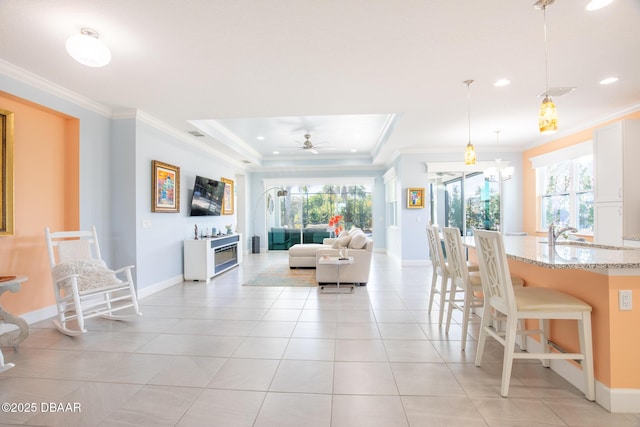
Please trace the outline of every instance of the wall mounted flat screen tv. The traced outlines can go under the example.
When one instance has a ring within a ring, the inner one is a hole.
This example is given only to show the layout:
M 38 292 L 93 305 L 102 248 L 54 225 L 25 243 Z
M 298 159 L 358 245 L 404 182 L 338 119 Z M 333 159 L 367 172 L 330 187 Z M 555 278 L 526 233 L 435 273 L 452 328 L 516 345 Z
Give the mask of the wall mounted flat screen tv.
M 221 215 L 222 209 L 222 202 L 224 194 L 225 183 L 220 181 L 215 180 L 199 176 L 196 176 L 191 202 L 191 209 L 190 216 L 217 216 Z

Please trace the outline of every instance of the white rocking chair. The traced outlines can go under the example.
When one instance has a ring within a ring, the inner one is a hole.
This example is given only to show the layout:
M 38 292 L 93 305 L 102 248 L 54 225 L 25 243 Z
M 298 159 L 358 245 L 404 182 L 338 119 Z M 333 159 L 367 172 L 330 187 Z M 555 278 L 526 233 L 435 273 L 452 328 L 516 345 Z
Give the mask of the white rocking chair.
M 122 320 L 140 315 L 136 292 L 131 273 L 132 265 L 116 270 L 108 269 L 101 257 L 96 228 L 92 227 L 90 231 L 69 231 L 51 232 L 47 226 L 45 233 L 58 314 L 58 318 L 52 322 L 60 332 L 70 336 L 76 336 L 87 332 L 84 320 L 96 317 L 102 317 L 115 320 Z M 114 315 L 114 313 L 128 309 L 129 313 Z

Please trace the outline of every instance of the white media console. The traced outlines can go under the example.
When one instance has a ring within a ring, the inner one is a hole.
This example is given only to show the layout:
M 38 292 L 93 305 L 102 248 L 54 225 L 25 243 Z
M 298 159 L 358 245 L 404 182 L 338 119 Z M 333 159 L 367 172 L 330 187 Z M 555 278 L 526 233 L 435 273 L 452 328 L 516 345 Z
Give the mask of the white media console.
M 184 240 L 184 280 L 203 281 L 208 282 L 212 277 L 238 265 L 242 261 L 241 234 L 234 234 L 208 238 L 202 238 L 195 240 Z

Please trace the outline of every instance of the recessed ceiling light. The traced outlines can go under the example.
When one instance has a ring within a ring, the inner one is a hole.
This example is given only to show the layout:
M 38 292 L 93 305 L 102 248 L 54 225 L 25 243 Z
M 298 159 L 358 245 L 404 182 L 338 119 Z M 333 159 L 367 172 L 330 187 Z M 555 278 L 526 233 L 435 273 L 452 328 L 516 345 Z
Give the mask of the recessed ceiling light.
M 279 151 L 273 151 L 274 156 L 275 155 L 278 155 L 279 153 Z
M 266 137 L 259 135 L 261 136 L 257 136 L 256 139 L 259 140 L 264 140 L 265 138 Z
M 618 81 L 618 77 L 609 77 L 605 78 L 599 82 L 602 85 L 606 85 L 614 83 Z
M 592 0 L 588 2 L 588 3 L 585 7 L 585 9 L 589 11 L 593 11 L 598 10 L 605 7 L 609 5 L 614 0 Z
M 494 84 L 494 86 L 498 87 L 502 87 L 510 84 L 510 80 L 505 78 L 504 78 L 497 80 Z
M 351 149 L 350 152 L 354 153 L 358 151 L 357 149 Z

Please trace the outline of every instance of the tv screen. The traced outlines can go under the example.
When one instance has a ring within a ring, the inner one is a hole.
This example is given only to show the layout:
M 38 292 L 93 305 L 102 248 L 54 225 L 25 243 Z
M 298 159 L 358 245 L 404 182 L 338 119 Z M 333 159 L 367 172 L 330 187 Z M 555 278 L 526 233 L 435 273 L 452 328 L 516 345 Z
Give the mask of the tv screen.
M 199 176 L 196 177 L 191 203 L 191 216 L 216 216 L 221 215 L 225 184 L 219 181 Z

